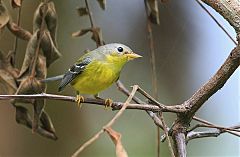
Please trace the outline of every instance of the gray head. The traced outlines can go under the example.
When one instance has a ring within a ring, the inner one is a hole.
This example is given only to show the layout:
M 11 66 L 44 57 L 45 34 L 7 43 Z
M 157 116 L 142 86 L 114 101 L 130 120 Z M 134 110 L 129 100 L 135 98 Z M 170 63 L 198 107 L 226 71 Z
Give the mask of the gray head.
M 99 47 L 95 50 L 97 51 L 104 54 L 104 55 L 114 57 L 114 58 L 116 57 L 120 59 L 128 58 L 127 59 L 127 60 L 131 60 L 136 58 L 143 57 L 133 52 L 128 46 L 118 43 L 109 43 L 111 44 L 107 44 Z

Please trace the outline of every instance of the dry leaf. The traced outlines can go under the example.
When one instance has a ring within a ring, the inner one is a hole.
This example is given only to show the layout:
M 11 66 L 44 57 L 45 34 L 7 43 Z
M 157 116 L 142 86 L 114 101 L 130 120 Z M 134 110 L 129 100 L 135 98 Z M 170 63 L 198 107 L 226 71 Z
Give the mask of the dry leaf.
M 32 120 L 30 115 L 28 111 L 25 107 L 21 106 L 15 106 L 16 108 L 16 119 L 17 123 L 21 124 L 27 127 L 28 128 L 32 129 Z M 53 140 L 57 140 L 57 136 L 56 136 L 55 132 L 47 131 L 49 130 L 45 129 L 46 125 L 45 127 L 42 123 L 41 126 L 37 128 L 36 133 L 37 133 L 42 136 Z M 42 115 L 46 115 L 47 114 L 43 114 L 47 112 L 43 111 Z
M 40 118 L 43 110 L 45 106 L 45 100 L 43 99 L 39 99 L 35 100 L 33 104 L 34 110 L 34 114 L 33 118 L 32 127 L 33 132 L 37 132 L 36 131 L 39 127 Z
M 83 7 L 78 7 L 80 8 L 77 8 L 78 15 L 80 16 L 84 16 L 89 14 L 89 12 L 87 8 Z
M 45 79 L 47 75 L 46 58 L 47 57 L 45 57 L 41 54 L 39 54 L 37 62 L 36 71 L 36 76 L 34 76 L 40 80 L 43 79 Z
M 2 1 L 0 1 L 0 30 L 8 23 L 9 19 L 9 15 L 8 11 L 6 7 Z
M 8 29 L 16 36 L 24 40 L 28 40 L 26 41 L 30 40 L 30 39 L 32 36 L 32 34 L 28 31 L 22 28 L 13 22 L 9 21 L 7 25 Z
M 17 85 L 14 77 L 8 72 L 4 70 L 2 70 L 0 69 L 0 94 L 13 94 L 15 93 L 17 89 Z
M 149 12 L 150 12 L 149 14 L 149 18 L 152 23 L 156 24 L 160 24 L 159 14 L 158 5 L 158 1 L 156 0 L 146 0 Z
M 86 34 L 87 33 L 93 30 L 90 28 L 86 28 L 88 29 L 83 29 L 73 33 L 72 34 L 73 37 L 79 37 Z
M 11 57 L 10 52 L 8 55 L 4 54 L 0 51 L 0 90 L 0 94 L 14 94 L 16 92 L 17 88 L 17 86 L 16 79 L 19 72 L 19 71 L 12 66 L 11 61 Z
M 40 9 L 41 9 L 43 5 L 42 1 L 38 6 L 36 10 L 35 11 L 33 19 L 33 32 L 37 32 L 35 31 L 40 30 L 41 25 L 42 21 L 42 14 Z
M 21 7 L 22 3 L 23 0 L 12 0 L 11 3 L 13 8 Z
M 114 143 L 116 148 L 116 156 L 119 157 L 128 157 L 128 155 L 121 142 L 121 134 L 115 131 L 111 128 L 109 127 L 110 128 L 105 128 L 105 130 L 108 134 Z
M 104 11 L 106 7 L 106 0 L 97 0 L 100 6 Z
M 43 51 L 44 56 L 46 57 L 47 67 L 48 67 L 56 60 L 60 57 L 61 57 L 61 55 L 57 48 L 55 46 L 53 41 L 52 40 L 50 33 L 48 31 L 44 31 L 43 34 L 41 42 L 41 45 L 40 45 Z
M 96 43 L 98 47 L 99 46 L 103 45 L 103 42 L 101 30 L 99 27 L 94 28 L 92 30 L 92 34 L 93 32 L 91 39 L 92 37 L 92 41 L 93 39 Z
M 26 51 L 23 63 L 21 69 L 19 76 L 19 78 L 21 78 L 25 75 L 26 75 L 27 72 L 29 72 L 31 64 L 31 62 L 32 62 L 35 55 L 36 50 L 37 48 L 38 38 L 38 34 L 39 30 L 37 30 L 33 35 L 29 41 L 27 45 Z
M 42 124 L 42 128 L 46 130 L 55 134 L 55 129 L 52 122 L 50 116 L 47 114 L 48 113 L 43 110 L 41 115 L 40 120 Z
M 28 128 L 32 128 L 32 123 L 30 115 L 28 112 L 28 111 L 25 107 L 21 106 L 15 106 L 16 110 L 16 113 L 15 118 L 17 123 L 27 126 Z
M 47 27 L 51 35 L 52 40 L 55 46 L 57 47 L 56 42 L 57 25 L 57 14 L 55 8 L 55 6 L 53 2 L 48 2 L 47 7 L 47 11 L 45 19 Z

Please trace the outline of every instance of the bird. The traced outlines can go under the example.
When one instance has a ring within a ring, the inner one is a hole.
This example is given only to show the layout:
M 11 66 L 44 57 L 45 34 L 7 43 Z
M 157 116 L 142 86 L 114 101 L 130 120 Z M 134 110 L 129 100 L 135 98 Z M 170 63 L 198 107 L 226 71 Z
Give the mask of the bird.
M 79 107 L 84 101 L 84 97 L 79 94 L 84 94 L 93 95 L 97 98 L 101 99 L 98 94 L 110 86 L 119 79 L 121 71 L 126 63 L 131 60 L 142 57 L 142 56 L 135 53 L 127 46 L 123 44 L 117 43 L 111 43 L 99 47 L 91 51 L 89 50 L 76 61 L 68 70 L 63 76 L 59 85 L 58 92 L 63 91 L 65 87 L 69 84 L 74 88 L 77 94 L 76 99 Z M 105 99 L 106 106 L 111 106 L 112 100 L 110 99 Z

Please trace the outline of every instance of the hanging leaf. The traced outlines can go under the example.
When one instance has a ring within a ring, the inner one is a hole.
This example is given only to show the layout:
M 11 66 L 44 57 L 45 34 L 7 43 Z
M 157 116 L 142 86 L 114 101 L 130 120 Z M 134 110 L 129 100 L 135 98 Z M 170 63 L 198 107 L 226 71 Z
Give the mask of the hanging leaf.
M 17 123 L 27 126 L 28 128 L 32 128 L 32 123 L 30 115 L 28 111 L 25 107 L 21 106 L 15 106 L 16 110 L 16 113 L 15 118 Z
M 13 8 L 16 8 L 21 7 L 22 3 L 23 0 L 12 0 L 11 3 Z
M 55 134 L 55 129 L 50 117 L 47 113 L 47 111 L 46 113 L 43 109 L 40 120 L 42 124 L 42 128 L 50 132 Z
M 80 8 L 77 8 L 78 15 L 80 16 L 84 16 L 89 14 L 89 12 L 87 8 L 83 7 L 78 7 Z
M 127 153 L 122 144 L 121 139 L 121 134 L 115 131 L 111 128 L 109 127 L 110 128 L 106 128 L 105 130 L 108 134 L 112 140 L 115 145 L 116 149 L 116 156 L 119 157 L 128 157 Z
M 26 126 L 28 128 L 32 129 L 32 120 L 30 115 L 28 111 L 25 107 L 21 106 L 15 106 L 16 110 L 16 122 L 19 124 Z M 48 125 L 45 126 L 41 121 L 41 126 L 40 126 L 37 128 L 35 133 L 37 133 L 42 136 L 53 140 L 57 140 L 57 136 L 56 136 L 55 132 L 48 131 L 48 130 L 44 128 Z M 43 114 L 46 113 L 47 112 L 43 111 L 42 115 L 44 115 L 44 119 L 46 115 L 47 114 Z
M 55 46 L 53 41 L 52 40 L 50 33 L 48 31 L 44 31 L 43 34 L 41 42 L 41 45 L 40 45 L 43 51 L 44 56 L 46 57 L 47 67 L 48 67 L 56 60 L 60 57 L 61 57 L 61 55 L 57 48 Z
M 97 0 L 100 6 L 104 11 L 106 7 L 106 0 Z
M 33 32 L 37 32 L 35 31 L 40 30 L 41 25 L 42 21 L 42 14 L 40 9 L 41 9 L 43 5 L 42 1 L 38 6 L 36 10 L 35 11 L 33 19 Z
M 158 1 L 156 0 L 146 0 L 149 13 L 149 18 L 152 23 L 156 24 L 160 24 L 159 14 L 158 5 Z
M 16 92 L 17 88 L 17 86 L 16 79 L 19 72 L 19 71 L 12 66 L 11 61 L 11 57 L 10 52 L 8 55 L 4 54 L 0 51 L 0 90 L 0 94 L 14 94 Z
M 43 110 L 45 106 L 45 100 L 43 99 L 39 99 L 35 100 L 33 104 L 34 112 L 33 120 L 32 124 L 32 128 L 33 132 L 37 132 L 36 131 L 39 127 L 40 118 Z
M 46 61 L 46 57 L 45 57 L 41 54 L 39 54 L 37 62 L 36 71 L 36 75 L 35 77 L 40 80 L 43 79 L 45 79 L 47 75 L 47 70 Z
M 0 69 L 0 94 L 13 94 L 15 93 L 17 89 L 17 85 L 14 77 L 8 72 L 4 70 L 2 70 Z
M 21 69 L 19 76 L 19 78 L 22 78 L 28 71 L 29 73 L 29 69 L 32 61 L 33 61 L 37 47 L 38 39 L 38 34 L 39 30 L 35 31 L 35 32 L 29 41 L 27 45 L 26 51 L 23 63 Z
M 8 23 L 9 19 L 9 15 L 8 11 L 6 7 L 2 1 L 0 1 L 0 30 Z
M 91 36 L 92 40 L 94 40 L 96 42 L 97 46 L 99 46 L 103 45 L 102 33 L 100 28 L 98 27 L 94 28 L 92 30 L 92 38 Z
M 93 30 L 91 29 L 93 28 L 86 28 L 88 29 L 83 29 L 76 32 L 72 33 L 72 37 L 79 37 L 86 34 L 87 33 Z
M 32 34 L 28 31 L 22 28 L 13 22 L 11 21 L 10 20 L 7 24 L 8 29 L 16 36 L 20 38 L 20 39 L 27 40 L 27 41 L 31 39 L 30 38 L 32 37 Z
M 55 8 L 55 6 L 53 2 L 48 2 L 47 5 L 47 11 L 45 19 L 47 27 L 51 35 L 52 40 L 55 46 L 57 47 L 56 42 L 57 25 L 57 14 Z

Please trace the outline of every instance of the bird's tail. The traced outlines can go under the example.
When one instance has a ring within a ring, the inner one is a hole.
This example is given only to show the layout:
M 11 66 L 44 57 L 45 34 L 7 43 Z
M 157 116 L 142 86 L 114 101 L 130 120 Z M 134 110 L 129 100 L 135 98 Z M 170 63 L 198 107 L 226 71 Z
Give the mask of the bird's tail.
M 54 81 L 62 80 L 62 79 L 64 75 L 60 75 L 52 77 L 50 77 L 42 80 L 40 81 L 46 83 Z

